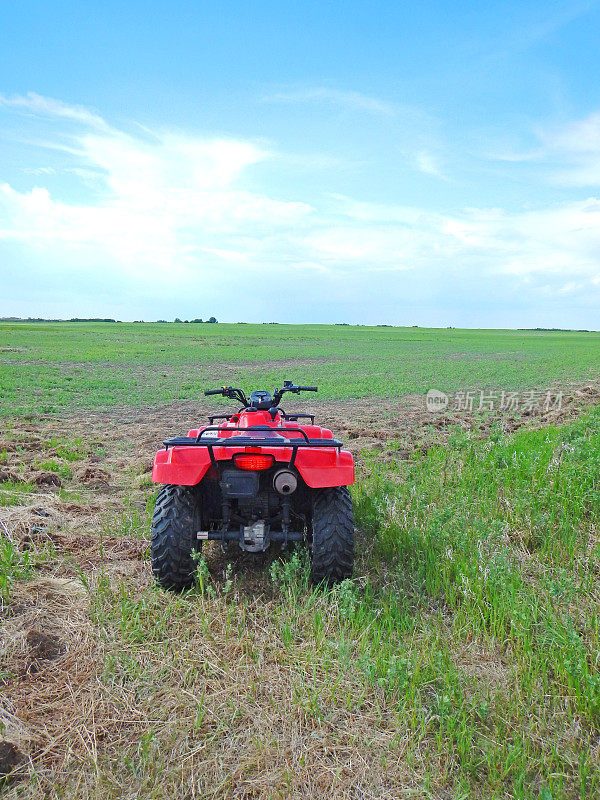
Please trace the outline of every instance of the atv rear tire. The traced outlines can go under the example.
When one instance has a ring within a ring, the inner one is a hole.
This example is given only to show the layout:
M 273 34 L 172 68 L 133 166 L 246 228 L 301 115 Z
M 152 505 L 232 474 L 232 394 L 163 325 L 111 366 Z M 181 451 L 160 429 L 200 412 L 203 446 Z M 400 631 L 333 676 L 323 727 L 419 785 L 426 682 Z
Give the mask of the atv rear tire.
M 351 498 L 347 486 L 315 490 L 313 502 L 311 560 L 311 581 L 316 585 L 321 583 L 334 584 L 352 576 L 354 557 L 354 524 Z
M 153 573 L 157 581 L 163 588 L 180 591 L 193 585 L 197 564 L 194 556 L 200 549 L 201 544 L 197 540 L 197 532 L 201 529 L 203 497 L 207 490 L 202 486 L 190 486 L 164 485 L 160 490 L 157 498 L 152 520 L 151 545 L 151 557 Z

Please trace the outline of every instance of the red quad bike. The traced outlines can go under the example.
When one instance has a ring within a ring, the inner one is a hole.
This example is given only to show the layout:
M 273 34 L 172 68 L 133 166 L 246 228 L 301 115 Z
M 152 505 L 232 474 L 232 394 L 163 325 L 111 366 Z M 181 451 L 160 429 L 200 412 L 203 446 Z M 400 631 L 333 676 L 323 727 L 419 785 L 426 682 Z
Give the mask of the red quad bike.
M 240 389 L 229 387 L 206 391 L 204 395 L 219 395 L 242 403 L 240 410 L 231 416 L 217 415 L 209 417 L 209 425 L 189 431 L 188 435 L 165 440 L 163 449 L 155 457 L 152 480 L 163 485 L 158 494 L 152 521 L 151 552 L 153 572 L 159 584 L 166 589 L 183 590 L 193 584 L 197 556 L 203 541 L 216 540 L 224 546 L 236 542 L 243 551 L 255 553 L 264 551 L 274 542 L 284 547 L 293 542 L 306 542 L 310 549 L 312 583 L 335 583 L 351 576 L 354 556 L 354 531 L 352 503 L 348 488 L 355 480 L 353 457 L 333 436 L 330 430 L 314 425 L 314 415 L 303 413 L 286 414 L 279 404 L 285 393 L 298 394 L 302 391 L 317 391 L 317 387 L 297 386 L 286 380 L 282 389 L 277 389 L 273 395 L 266 391 L 253 391 L 248 400 Z M 226 420 L 216 426 L 214 420 Z

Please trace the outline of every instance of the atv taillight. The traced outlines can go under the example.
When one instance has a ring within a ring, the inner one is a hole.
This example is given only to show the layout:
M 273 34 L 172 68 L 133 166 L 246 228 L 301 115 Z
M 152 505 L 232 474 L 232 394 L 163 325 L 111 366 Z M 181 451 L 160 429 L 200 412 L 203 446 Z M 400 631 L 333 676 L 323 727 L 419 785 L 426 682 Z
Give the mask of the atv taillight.
M 237 467 L 244 470 L 264 470 L 269 468 L 273 465 L 274 458 L 272 455 L 256 454 L 242 454 L 234 456 L 234 462 Z

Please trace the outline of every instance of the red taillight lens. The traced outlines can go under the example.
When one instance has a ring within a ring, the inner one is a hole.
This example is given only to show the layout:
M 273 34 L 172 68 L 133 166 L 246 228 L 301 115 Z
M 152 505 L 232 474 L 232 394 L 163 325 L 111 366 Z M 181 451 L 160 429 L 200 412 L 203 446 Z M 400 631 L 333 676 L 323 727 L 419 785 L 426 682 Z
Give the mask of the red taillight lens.
M 269 468 L 273 465 L 274 458 L 272 455 L 254 454 L 244 454 L 234 456 L 234 462 L 237 467 L 244 470 L 264 470 Z

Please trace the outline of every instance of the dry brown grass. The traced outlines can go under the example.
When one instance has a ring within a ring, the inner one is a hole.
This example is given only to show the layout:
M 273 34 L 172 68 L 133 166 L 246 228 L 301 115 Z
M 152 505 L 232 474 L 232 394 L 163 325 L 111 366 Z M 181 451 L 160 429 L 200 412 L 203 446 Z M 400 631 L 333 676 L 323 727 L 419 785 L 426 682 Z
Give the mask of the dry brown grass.
M 340 798 L 400 796 L 418 783 L 403 757 L 408 744 L 395 712 L 386 709 L 385 697 L 322 648 L 310 629 L 314 608 L 291 611 L 277 599 L 191 595 L 183 599 L 104 578 L 88 593 L 79 581 L 41 579 L 20 585 L 10 603 L 2 654 L 3 669 L 16 676 L 4 685 L 11 706 L 5 710 L 6 737 L 28 755 L 6 795 L 86 798 L 133 797 L 325 797 Z M 323 620 L 320 642 L 338 639 L 338 608 L 324 597 L 316 597 Z M 66 652 L 40 659 L 28 641 L 33 629 L 64 645 Z M 293 644 L 283 644 L 281 634 L 283 622 L 293 626 Z

